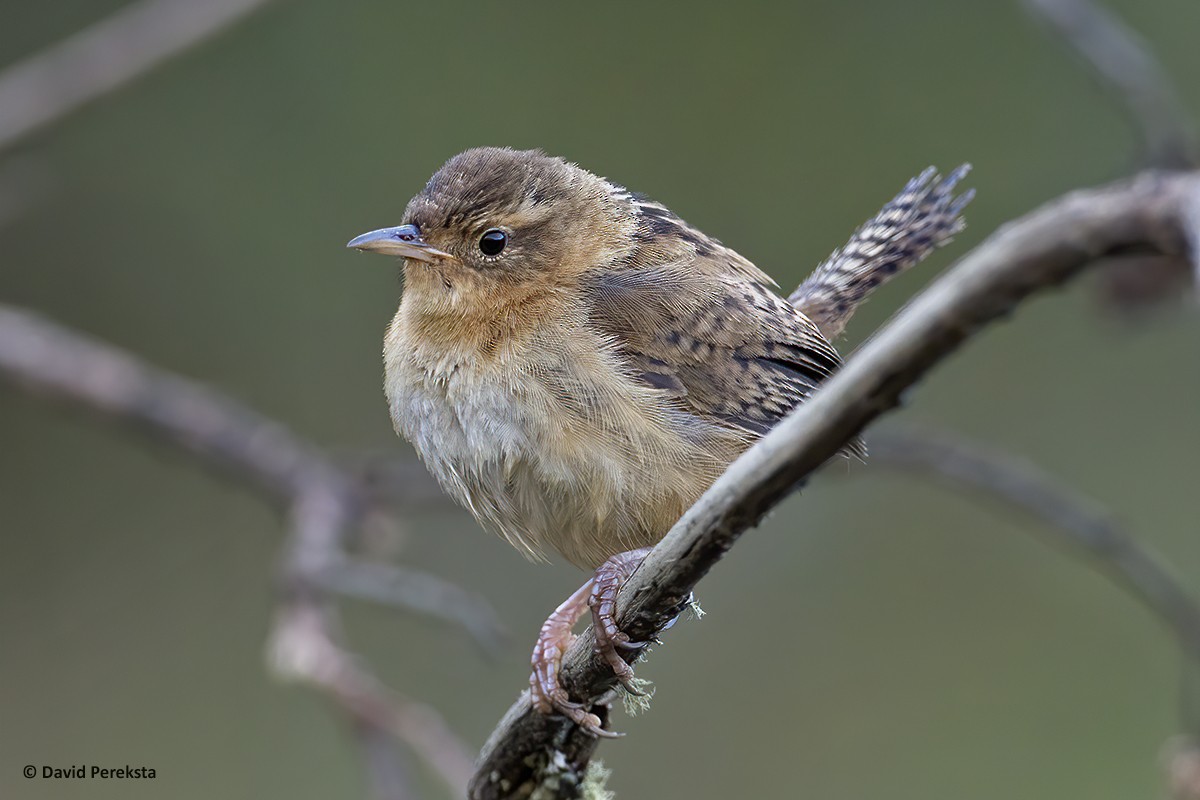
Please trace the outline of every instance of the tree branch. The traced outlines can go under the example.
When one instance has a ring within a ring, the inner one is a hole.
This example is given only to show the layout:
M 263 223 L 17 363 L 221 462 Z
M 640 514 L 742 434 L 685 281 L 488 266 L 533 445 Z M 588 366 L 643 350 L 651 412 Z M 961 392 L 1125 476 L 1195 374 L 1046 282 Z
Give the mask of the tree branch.
M 116 347 L 72 331 L 35 313 L 0 304 L 0 374 L 31 392 L 62 400 L 134 425 L 165 442 L 188 450 L 203 463 L 247 481 L 276 501 L 286 503 L 306 490 L 309 483 L 328 483 L 349 494 L 353 484 L 320 450 L 295 436 L 283 426 L 198 383 L 152 367 Z
M 1061 486 L 1030 463 L 941 432 L 888 430 L 870 437 L 871 464 L 930 474 L 953 488 L 973 489 L 984 498 L 1000 501 L 1046 523 L 1051 541 L 1107 577 L 1151 612 L 1175 636 L 1183 654 L 1180 706 L 1183 733 L 1166 743 L 1163 760 L 1173 798 L 1200 799 L 1200 751 L 1196 746 L 1195 682 L 1200 664 L 1200 606 L 1172 573 L 1168 564 L 1126 532 L 1109 513 L 1091 500 Z
M 1146 42 L 1120 19 L 1091 0 L 1023 0 L 1028 12 L 1052 31 L 1072 51 L 1091 72 L 1098 85 L 1116 102 L 1140 140 L 1143 166 L 1189 170 L 1200 165 L 1200 150 L 1194 125 L 1171 79 Z M 1191 271 L 1183 261 L 1140 255 L 1116 259 L 1104 272 L 1099 293 L 1106 308 L 1126 313 L 1143 312 L 1166 299 L 1185 293 L 1189 283 L 1200 298 L 1200 271 Z
M 481 597 L 437 576 L 403 566 L 356 560 L 346 560 L 338 564 L 330 564 L 314 578 L 319 585 L 340 595 L 413 611 L 460 626 L 471 634 L 476 643 L 490 656 L 497 656 L 508 642 L 501 625 L 492 609 Z
M 1170 629 L 1189 658 L 1200 661 L 1200 607 L 1171 572 L 1166 563 L 1128 534 L 1107 511 L 1091 500 L 1058 484 L 1028 461 L 999 453 L 942 432 L 887 430 L 869 438 L 870 464 L 929 474 L 953 488 L 973 489 L 982 497 L 999 501 L 1047 524 L 1046 535 L 1070 554 L 1082 557 L 1140 603 Z
M 619 594 L 619 624 L 634 640 L 651 637 L 675 616 L 697 583 L 749 528 L 873 420 L 898 405 L 904 392 L 986 324 L 1008 313 L 1033 293 L 1062 283 L 1102 256 L 1132 248 L 1147 249 L 1174 257 L 1186 257 L 1188 234 L 1185 209 L 1200 192 L 1200 177 L 1194 174 L 1149 173 L 1105 188 L 1073 193 L 1001 228 L 934 283 L 848 359 L 844 367 L 807 401 L 733 464 L 669 532 Z M 485 747 L 471 785 L 471 798 L 528 797 L 536 788 L 557 798 L 578 795 L 551 787 L 577 785 L 597 742 L 565 719 L 544 717 L 532 711 L 524 693 L 505 715 Z M 589 630 L 577 640 L 564 661 L 563 680 L 577 698 L 593 703 L 614 686 L 611 670 L 592 655 L 594 640 Z M 561 780 L 565 768 L 575 780 Z
M 1099 85 L 1118 101 L 1142 142 L 1146 164 L 1155 167 L 1181 169 L 1195 167 L 1199 155 L 1194 127 L 1168 75 L 1145 42 L 1117 17 L 1089 0 L 1023 0 L 1031 14 L 1051 28 L 1089 67 Z

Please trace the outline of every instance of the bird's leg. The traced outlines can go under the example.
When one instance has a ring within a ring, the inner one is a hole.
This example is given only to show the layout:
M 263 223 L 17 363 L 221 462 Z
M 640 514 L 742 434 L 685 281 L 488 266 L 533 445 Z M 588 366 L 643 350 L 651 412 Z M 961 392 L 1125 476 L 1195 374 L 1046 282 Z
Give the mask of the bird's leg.
M 629 637 L 618 625 L 616 619 L 616 596 L 620 588 L 643 562 L 651 549 L 647 547 L 623 552 L 610 557 L 596 571 L 591 581 L 591 591 L 587 602 L 592 612 L 595 647 L 595 652 L 609 664 L 617 678 L 629 693 L 640 696 L 645 694 L 634 682 L 634 670 L 618 650 L 637 651 L 645 647 L 649 642 L 631 642 Z
M 599 717 L 585 710 L 581 704 L 572 701 L 558 679 L 563 656 L 575 638 L 571 628 L 587 613 L 593 590 L 594 577 L 585 583 L 556 609 L 542 625 L 531 659 L 533 669 L 530 678 L 532 704 L 537 711 L 547 715 L 557 711 L 592 733 L 602 736 L 614 735 L 602 729 Z
M 542 626 L 531 660 L 533 669 L 530 679 L 532 702 L 535 709 L 544 714 L 559 712 L 596 736 L 613 737 L 620 735 L 602 729 L 599 717 L 585 710 L 581 704 L 570 700 L 559 679 L 563 657 L 575 638 L 571 628 L 591 609 L 597 651 L 612 668 L 616 676 L 629 692 L 640 695 L 644 694 L 633 682 L 634 672 L 617 650 L 639 650 L 648 643 L 632 643 L 616 622 L 616 595 L 620 587 L 632 574 L 650 551 L 649 547 L 617 554 L 611 557 L 598 568 L 593 576 L 555 610 Z

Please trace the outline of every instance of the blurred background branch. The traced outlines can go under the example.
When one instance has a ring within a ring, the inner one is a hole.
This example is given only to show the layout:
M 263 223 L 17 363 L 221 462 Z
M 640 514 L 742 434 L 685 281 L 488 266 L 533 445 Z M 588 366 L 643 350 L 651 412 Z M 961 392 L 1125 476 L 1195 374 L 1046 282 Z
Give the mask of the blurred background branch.
M 183 450 L 226 475 L 247 483 L 290 514 L 289 533 L 282 561 L 282 594 L 270 648 L 270 662 L 278 675 L 320 688 L 356 723 L 371 754 L 367 761 L 381 771 L 372 785 L 394 787 L 397 798 L 405 796 L 395 778 L 401 769 L 383 758 L 379 737 L 385 734 L 407 744 L 440 774 L 456 795 L 463 792 L 472 762 L 468 751 L 433 710 L 390 691 L 344 649 L 328 591 L 347 592 L 459 625 L 486 647 L 495 648 L 501 636 L 494 614 L 483 600 L 433 576 L 411 569 L 348 561 L 344 543 L 372 500 L 359 482 L 320 451 L 279 424 L 206 387 L 151 366 L 118 349 L 69 330 L 27 311 L 0 305 L 0 376 L 33 393 L 73 404 L 152 433 L 160 441 Z
M 0 72 L 0 151 L 10 149 L 14 144 L 159 67 L 167 61 L 224 30 L 266 5 L 271 0 L 141 0 L 122 7 L 106 18 Z
M 1143 38 L 1125 24 L 1119 17 L 1090 0 L 1022 0 L 1030 13 L 1049 27 L 1088 67 L 1098 83 L 1125 113 L 1141 142 L 1146 166 L 1173 169 L 1186 169 L 1195 166 L 1198 153 L 1195 126 L 1168 74 Z
M 965 491 L 1022 512 L 1044 524 L 1041 531 L 1048 541 L 1109 577 L 1171 631 L 1188 657 L 1200 664 L 1200 607 L 1161 557 L 1133 538 L 1104 508 L 1042 472 L 1031 462 L 928 427 L 917 430 L 888 429 L 872 434 L 869 440 L 870 464 L 934 480 L 951 489 Z
M 1145 40 L 1114 14 L 1091 0 L 1022 0 L 1030 15 L 1047 27 L 1085 65 L 1098 84 L 1124 114 L 1141 145 L 1141 163 L 1145 166 L 1180 170 L 1198 167 L 1200 154 L 1195 125 L 1169 75 Z M 1195 297 L 1200 298 L 1200 271 L 1189 270 L 1188 264 L 1177 259 L 1161 259 L 1149 253 L 1116 258 L 1104 271 L 1100 295 L 1108 308 L 1125 313 L 1140 313 L 1191 286 Z

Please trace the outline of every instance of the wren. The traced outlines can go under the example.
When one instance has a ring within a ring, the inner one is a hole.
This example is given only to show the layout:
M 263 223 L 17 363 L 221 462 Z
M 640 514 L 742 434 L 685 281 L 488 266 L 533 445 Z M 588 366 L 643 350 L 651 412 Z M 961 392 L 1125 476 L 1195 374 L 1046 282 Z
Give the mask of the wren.
M 965 166 L 940 180 L 931 169 L 917 177 L 785 300 L 769 277 L 743 256 L 680 219 L 664 206 L 563 160 L 538 152 L 479 147 L 452 157 L 408 204 L 400 224 L 354 238 L 347 247 L 403 258 L 403 297 L 384 340 L 385 390 L 396 431 L 410 442 L 442 487 L 483 525 L 535 560 L 552 551 L 595 575 L 546 620 L 534 652 L 531 685 L 535 709 L 561 713 L 602 736 L 598 718 L 568 697 L 557 676 L 574 624 L 591 608 L 599 651 L 625 686 L 635 692 L 632 669 L 618 650 L 635 647 L 615 624 L 615 590 L 648 552 L 737 456 L 807 398 L 841 363 L 833 343 L 858 305 L 882 282 L 916 263 L 962 228 L 961 211 L 971 194 L 952 195 Z M 862 455 L 861 443 L 846 452 Z

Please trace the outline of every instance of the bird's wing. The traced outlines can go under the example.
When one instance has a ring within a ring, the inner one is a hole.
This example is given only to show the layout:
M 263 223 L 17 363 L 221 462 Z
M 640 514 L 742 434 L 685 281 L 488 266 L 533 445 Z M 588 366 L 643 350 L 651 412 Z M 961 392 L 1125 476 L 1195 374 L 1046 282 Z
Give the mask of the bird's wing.
M 728 249 L 715 242 L 706 254 L 689 253 L 675 243 L 658 241 L 654 254 L 674 259 L 658 265 L 637 257 L 616 269 L 607 269 L 590 274 L 585 282 L 591 320 L 626 357 L 635 378 L 676 398 L 686 411 L 711 421 L 718 421 L 756 436 L 764 434 L 814 391 L 841 363 L 837 353 L 811 321 L 770 289 L 747 260 L 731 261 Z

